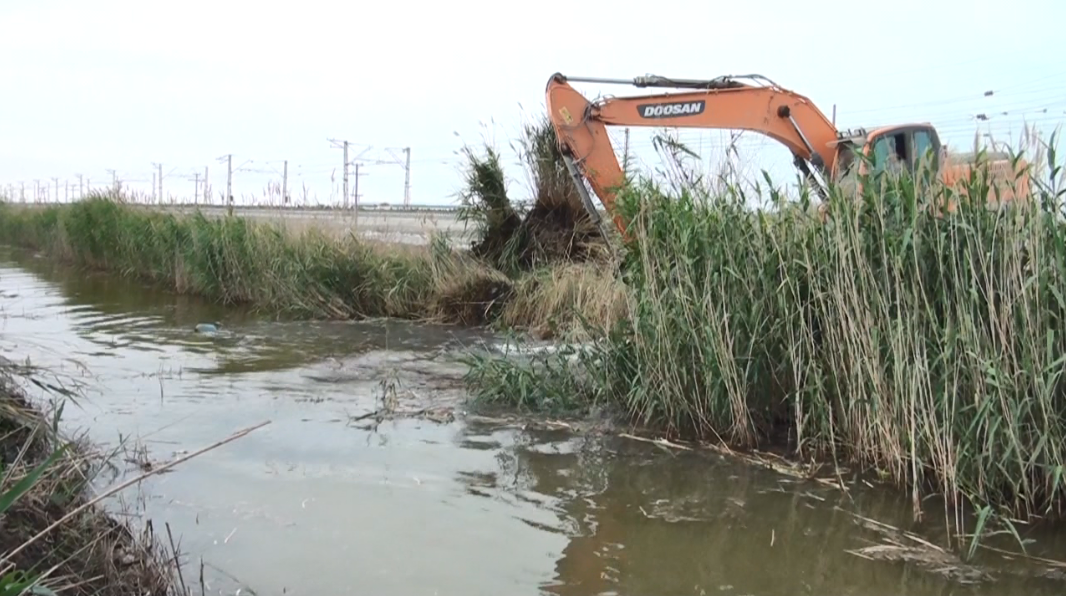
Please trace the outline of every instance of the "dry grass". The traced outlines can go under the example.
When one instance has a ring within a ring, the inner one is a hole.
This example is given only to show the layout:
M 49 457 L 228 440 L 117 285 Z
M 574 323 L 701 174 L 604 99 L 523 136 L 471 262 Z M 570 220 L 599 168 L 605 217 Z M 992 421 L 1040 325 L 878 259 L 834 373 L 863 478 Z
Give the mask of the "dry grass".
M 164 595 L 176 593 L 175 567 L 171 556 L 155 538 L 149 525 L 144 532 L 137 532 L 109 515 L 101 506 L 89 506 L 36 540 L 30 540 L 90 500 L 89 484 L 106 462 L 83 441 L 63 441 L 57 429 L 57 420 L 50 419 L 32 405 L 13 383 L 9 364 L 0 369 L 0 451 L 3 467 L 0 495 L 12 490 L 37 467 L 46 464 L 43 473 L 26 493 L 0 514 L 0 592 L 4 587 L 4 575 L 14 570 L 38 576 L 40 584 L 58 592 L 75 595 Z M 54 452 L 58 457 L 48 461 Z
M 621 279 L 609 265 L 595 263 L 569 263 L 542 269 L 522 278 L 516 285 L 514 296 L 508 302 L 501 315 L 501 320 L 507 327 L 528 328 L 539 338 L 562 337 L 571 340 L 588 339 L 591 330 L 604 331 L 611 328 L 628 315 L 627 295 Z
M 514 286 L 513 281 L 501 272 L 468 255 L 451 253 L 440 243 L 433 246 L 434 253 L 430 256 L 433 272 L 432 276 L 433 284 L 427 308 L 430 317 L 440 322 L 453 322 L 465 325 L 482 325 L 498 319 L 500 310 L 512 299 Z

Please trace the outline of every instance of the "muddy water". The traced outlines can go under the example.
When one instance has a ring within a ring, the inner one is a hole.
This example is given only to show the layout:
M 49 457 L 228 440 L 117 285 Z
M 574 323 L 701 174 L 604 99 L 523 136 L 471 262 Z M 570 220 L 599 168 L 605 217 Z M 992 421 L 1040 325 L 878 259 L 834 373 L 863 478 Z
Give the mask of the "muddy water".
M 143 509 L 158 529 L 169 522 L 186 555 L 185 580 L 197 585 L 201 559 L 209 593 L 435 595 L 894 594 L 931 595 L 1062 594 L 1066 586 L 1048 567 L 986 554 L 981 560 L 990 578 L 852 514 L 911 529 L 940 544 L 946 532 L 935 518 L 913 527 L 907 502 L 891 492 L 854 489 L 847 497 L 832 487 L 803 482 L 707 453 L 676 452 L 622 438 L 576 437 L 562 431 L 527 431 L 484 421 L 408 418 L 361 426 L 351 420 L 379 407 L 384 396 L 408 409 L 461 404 L 459 353 L 486 338 L 485 333 L 407 324 L 275 322 L 98 275 L 76 273 L 31 256 L 0 251 L 0 341 L 6 354 L 55 368 L 62 383 L 76 384 L 84 397 L 64 413 L 67 427 L 85 429 L 94 441 L 113 446 L 126 440 L 130 472 L 146 457 L 159 464 L 267 419 L 271 425 L 186 463 L 124 495 L 127 509 Z M 1030 553 L 1066 560 L 1066 540 L 1034 531 Z M 222 333 L 210 336 L 193 333 L 195 323 L 221 321 Z M 872 560 L 847 552 L 861 549 Z

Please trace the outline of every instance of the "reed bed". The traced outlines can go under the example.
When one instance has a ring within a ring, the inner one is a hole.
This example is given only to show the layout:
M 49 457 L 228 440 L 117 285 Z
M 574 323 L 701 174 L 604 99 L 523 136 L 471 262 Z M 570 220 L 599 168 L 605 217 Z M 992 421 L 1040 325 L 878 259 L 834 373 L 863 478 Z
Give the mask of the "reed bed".
M 578 352 L 559 351 L 520 362 L 473 356 L 470 384 L 479 400 L 553 409 L 612 407 L 634 423 L 664 429 L 668 436 L 720 441 L 736 448 L 780 448 L 801 459 L 817 458 L 878 473 L 910 491 L 917 514 L 926 495 L 937 493 L 956 510 L 961 527 L 968 506 L 980 521 L 1061 518 L 1066 500 L 1066 399 L 1062 377 L 1066 356 L 1066 231 L 1062 219 L 1061 170 L 1049 149 L 1050 171 L 1032 177 L 1035 200 L 989 209 L 992 187 L 976 168 L 961 192 L 914 177 L 866 179 L 858 196 L 853 185 L 830 187 L 830 196 L 816 209 L 804 199 L 786 201 L 778 192 L 729 184 L 676 184 L 670 190 L 647 181 L 633 181 L 618 198 L 630 231 L 617 268 L 591 232 L 544 233 L 544 213 L 563 214 L 572 230 L 585 230 L 570 194 L 561 200 L 562 176 L 539 127 L 527 129 L 529 169 L 537 175 L 538 205 L 565 207 L 514 211 L 494 151 L 481 158 L 470 152 L 466 215 L 481 227 L 474 250 L 465 253 L 435 241 L 429 248 L 386 247 L 309 231 L 299 234 L 237 218 L 210 219 L 131 210 L 106 196 L 64 207 L 0 212 L 0 239 L 35 247 L 72 261 L 140 277 L 231 303 L 250 303 L 300 316 L 433 318 L 475 324 L 491 321 L 538 330 L 563 328 L 596 340 Z M 548 250 L 538 238 L 565 237 L 565 250 Z
M 865 179 L 859 197 L 836 186 L 818 209 L 805 200 L 787 202 L 778 192 L 727 186 L 710 193 L 689 186 L 668 190 L 646 181 L 633 182 L 618 199 L 632 237 L 626 244 L 623 269 L 626 315 L 599 340 L 580 350 L 556 352 L 509 364 L 492 357 L 476 356 L 468 379 L 479 400 L 537 407 L 539 394 L 549 409 L 557 408 L 560 392 L 581 397 L 586 408 L 609 405 L 632 423 L 664 430 L 668 436 L 722 442 L 734 448 L 782 448 L 798 459 L 818 459 L 878 473 L 910 491 L 918 516 L 925 496 L 940 493 L 961 526 L 966 519 L 1027 521 L 1062 517 L 1066 500 L 1066 367 L 1066 228 L 1062 216 L 1061 172 L 1050 151 L 1048 176 L 1033 177 L 1035 200 L 990 208 L 991 185 L 976 169 L 961 190 L 924 182 L 916 177 Z M 574 375 L 546 374 L 540 387 L 526 382 L 530 370 L 558 370 L 564 365 L 581 373 L 578 387 Z M 748 206 L 765 198 L 771 207 L 757 210 Z
M 3 216 L 0 232 L 5 240 L 44 251 L 53 257 L 80 265 L 144 279 L 182 292 L 206 296 L 226 304 L 249 304 L 296 315 L 340 316 L 369 315 L 409 316 L 432 285 L 433 263 L 426 255 L 392 246 L 387 253 L 352 239 L 332 239 L 314 228 L 292 236 L 281 226 L 255 223 L 241 218 L 210 218 L 198 212 L 188 216 L 140 210 L 122 204 L 122 197 L 101 193 L 74 204 L 33 209 L 9 209 Z
M 0 242 L 37 250 L 59 261 L 136 278 L 180 293 L 197 295 L 228 305 L 241 305 L 287 317 L 345 319 L 383 316 L 415 320 L 473 325 L 498 324 L 521 329 L 552 329 L 562 332 L 580 327 L 581 314 L 556 301 L 551 308 L 531 308 L 527 299 L 514 292 L 515 287 L 536 288 L 540 296 L 579 292 L 583 283 L 604 283 L 563 262 L 504 273 L 482 258 L 449 246 L 445 238 L 435 237 L 428 247 L 374 242 L 311 227 L 296 232 L 274 222 L 234 217 L 211 217 L 198 212 L 186 215 L 147 210 L 125 204 L 124 197 L 104 192 L 69 205 L 29 207 L 0 203 Z M 612 314 L 602 309 L 589 313 L 593 318 Z

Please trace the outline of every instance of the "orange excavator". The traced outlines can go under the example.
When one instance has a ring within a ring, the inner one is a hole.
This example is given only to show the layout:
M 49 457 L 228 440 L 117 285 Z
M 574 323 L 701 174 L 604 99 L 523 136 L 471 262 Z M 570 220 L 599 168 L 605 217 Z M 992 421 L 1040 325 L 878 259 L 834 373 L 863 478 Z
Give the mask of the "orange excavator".
M 840 131 L 807 97 L 783 88 L 761 75 L 725 76 L 707 80 L 675 79 L 651 75 L 628 79 L 569 77 L 557 73 L 551 76 L 546 89 L 547 109 L 566 163 L 590 214 L 597 223 L 600 219 L 580 176 L 587 180 L 621 233 L 625 234 L 624 225 L 614 208 L 616 190 L 624 181 L 624 174 L 609 139 L 606 126 L 630 126 L 726 129 L 755 131 L 784 144 L 792 152 L 794 163 L 824 199 L 827 194 L 826 180 L 840 181 L 856 174 L 875 174 L 900 166 L 913 172 L 926 155 L 932 155 L 932 166 L 942 182 L 960 187 L 969 176 L 972 163 L 951 163 L 934 126 L 925 122 Z M 569 83 L 628 84 L 641 88 L 670 88 L 687 90 L 680 92 L 609 98 L 591 103 Z M 1023 171 L 1017 176 L 1011 175 L 1009 160 L 993 161 L 993 179 L 999 188 L 1000 202 L 1029 194 L 1028 180 L 1024 162 L 1018 164 Z M 856 159 L 857 154 L 865 155 L 869 160 Z

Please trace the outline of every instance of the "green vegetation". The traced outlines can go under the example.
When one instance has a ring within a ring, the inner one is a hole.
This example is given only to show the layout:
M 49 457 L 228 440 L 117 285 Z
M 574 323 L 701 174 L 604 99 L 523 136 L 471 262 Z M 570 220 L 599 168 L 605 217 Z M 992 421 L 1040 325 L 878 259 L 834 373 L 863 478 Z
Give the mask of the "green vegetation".
M 237 217 L 212 218 L 198 213 L 186 216 L 151 211 L 125 205 L 109 195 L 98 195 L 70 205 L 27 208 L 0 204 L 0 240 L 41 251 L 69 263 L 135 277 L 179 292 L 199 295 L 227 304 L 244 304 L 291 317 L 345 318 L 382 316 L 477 325 L 501 319 L 515 327 L 533 327 L 547 331 L 559 320 L 561 330 L 571 326 L 569 309 L 543 285 L 557 279 L 546 270 L 533 270 L 511 277 L 466 252 L 455 250 L 437 239 L 428 247 L 410 247 L 361 241 L 351 236 L 338 239 L 315 227 L 294 234 L 280 224 L 260 223 Z M 511 301 L 516 284 L 528 291 L 547 295 L 555 310 L 549 312 L 524 300 Z M 608 286 L 614 281 L 592 269 L 570 266 L 574 280 Z M 563 283 L 558 290 L 573 293 L 573 283 Z M 612 311 L 600 308 L 605 317 Z
M 1066 503 L 1066 331 L 1066 228 L 1062 220 L 1061 172 L 1049 150 L 1050 174 L 1032 177 L 1037 201 L 989 209 L 989 183 L 975 169 L 965 188 L 968 199 L 947 187 L 923 184 L 911 177 L 864 179 L 861 197 L 834 187 L 822 214 L 803 201 L 787 202 L 776 191 L 767 191 L 773 208 L 755 211 L 747 205 L 762 193 L 734 187 L 705 192 L 694 186 L 667 193 L 648 181 L 634 181 L 621 194 L 620 203 L 632 237 L 625 246 L 625 288 L 628 314 L 585 350 L 535 356 L 525 363 L 477 356 L 468 378 L 481 401 L 557 410 L 560 393 L 585 400 L 586 407 L 608 406 L 635 423 L 666 430 L 668 436 L 720 441 L 734 447 L 785 447 L 799 460 L 819 459 L 877 472 L 911 491 L 917 510 L 923 497 L 940 492 L 948 505 L 967 504 L 980 522 L 1062 517 Z M 582 373 L 579 386 L 570 374 L 541 375 L 539 385 L 530 384 L 528 371 L 565 368 Z M 937 209 L 947 201 L 958 204 L 954 213 Z
M 28 377 L 44 387 L 51 385 L 36 378 L 37 372 L 14 365 L 0 357 L 0 595 L 41 594 L 63 593 L 77 595 L 143 594 L 165 596 L 177 585 L 172 576 L 172 562 L 147 535 L 136 535 L 125 525 L 119 523 L 101 507 L 90 503 L 89 485 L 107 460 L 81 443 L 63 439 L 58 429 L 61 407 L 51 419 L 31 404 L 14 383 L 15 376 Z
M 7 208 L 1 217 L 0 238 L 40 250 L 72 263 L 138 277 L 182 292 L 205 296 L 227 304 L 251 304 L 299 316 L 384 316 L 409 317 L 425 313 L 430 307 L 432 290 L 445 297 L 449 288 L 433 288 L 450 277 L 456 263 L 396 248 L 385 250 L 351 239 L 333 239 L 314 227 L 294 237 L 278 225 L 258 224 L 243 218 L 213 218 L 197 213 L 189 217 L 128 207 L 109 195 L 97 195 L 74 204 L 30 209 Z
M 549 141 L 547 121 L 528 127 L 527 162 L 537 189 L 533 207 L 521 215 L 506 196 L 506 180 L 495 153 L 490 148 L 484 158 L 468 150 L 470 186 L 464 196 L 463 217 L 477 225 L 479 240 L 470 251 L 448 246 L 442 238 L 434 238 L 428 247 L 385 244 L 336 235 L 322 228 L 288 229 L 284 223 L 260 222 L 238 217 L 210 217 L 198 212 L 191 215 L 157 212 L 125 204 L 123 195 L 99 193 L 75 204 L 27 207 L 0 203 L 0 241 L 28 247 L 73 264 L 142 279 L 177 292 L 195 294 L 226 304 L 244 304 L 289 317 L 347 318 L 380 316 L 477 325 L 496 322 L 509 327 L 531 329 L 543 337 L 579 327 L 570 297 L 582 297 L 594 317 L 619 317 L 620 285 L 607 268 L 586 262 L 607 259 L 606 246 L 570 186 L 563 185 L 564 173 Z

